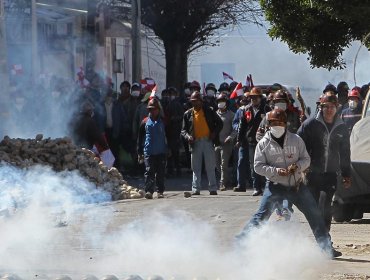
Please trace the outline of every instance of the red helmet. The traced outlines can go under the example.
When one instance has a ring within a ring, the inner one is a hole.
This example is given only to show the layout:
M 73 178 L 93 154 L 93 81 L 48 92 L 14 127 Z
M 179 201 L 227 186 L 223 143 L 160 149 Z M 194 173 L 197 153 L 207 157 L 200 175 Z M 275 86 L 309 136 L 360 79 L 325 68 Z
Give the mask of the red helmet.
M 352 89 L 348 94 L 348 97 L 357 97 L 359 99 L 361 98 L 360 91 L 359 93 L 358 89 L 354 89 L 356 88 Z
M 331 103 L 337 106 L 338 106 L 338 97 L 337 99 L 336 95 L 324 95 L 324 97 L 322 97 L 320 101 L 320 105 L 323 106 L 329 103 Z

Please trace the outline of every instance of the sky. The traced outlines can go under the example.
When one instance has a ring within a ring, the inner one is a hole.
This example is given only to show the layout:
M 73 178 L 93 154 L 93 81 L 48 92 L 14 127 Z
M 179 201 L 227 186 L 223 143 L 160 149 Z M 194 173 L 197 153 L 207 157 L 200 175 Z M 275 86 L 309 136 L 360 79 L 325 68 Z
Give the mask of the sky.
M 322 90 L 328 82 L 332 83 L 336 85 L 341 81 L 347 81 L 350 88 L 355 87 L 354 78 L 354 59 L 361 43 L 355 41 L 352 46 L 344 52 L 344 58 L 347 64 L 347 68 L 341 71 L 337 70 L 330 71 L 320 68 L 316 68 L 312 69 L 307 59 L 307 55 L 298 55 L 291 52 L 286 44 L 278 40 L 272 40 L 267 34 L 266 29 L 261 28 L 249 25 L 244 25 L 223 37 L 219 46 L 204 49 L 199 53 L 192 55 L 189 60 L 189 80 L 197 79 L 203 83 L 214 82 L 217 86 L 223 81 L 222 72 L 230 69 L 230 73 L 236 81 L 241 81 L 245 84 L 245 78 L 247 74 L 252 74 L 255 85 L 262 84 L 272 84 L 276 82 L 285 85 L 316 89 L 313 94 L 310 90 L 310 94 L 306 98 L 310 99 L 308 103 L 313 103 L 316 98 L 320 95 Z M 356 62 L 356 79 L 359 86 L 370 82 L 369 68 L 370 62 L 370 52 L 364 47 L 362 47 Z M 208 70 L 203 68 L 204 64 L 214 64 Z M 202 72 L 212 72 L 211 76 L 202 74 Z M 228 69 L 221 70 L 227 63 Z M 309 93 L 302 90 L 304 96 Z M 221 64 L 220 68 L 216 64 Z

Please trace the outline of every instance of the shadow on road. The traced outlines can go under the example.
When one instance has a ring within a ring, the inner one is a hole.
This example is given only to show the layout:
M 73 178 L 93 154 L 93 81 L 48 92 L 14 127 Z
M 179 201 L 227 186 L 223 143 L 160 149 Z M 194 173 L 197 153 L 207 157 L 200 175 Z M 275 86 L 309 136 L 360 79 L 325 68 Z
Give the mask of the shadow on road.
M 359 259 L 349 258 L 336 258 L 335 261 L 344 262 L 359 263 L 370 263 L 370 260 Z

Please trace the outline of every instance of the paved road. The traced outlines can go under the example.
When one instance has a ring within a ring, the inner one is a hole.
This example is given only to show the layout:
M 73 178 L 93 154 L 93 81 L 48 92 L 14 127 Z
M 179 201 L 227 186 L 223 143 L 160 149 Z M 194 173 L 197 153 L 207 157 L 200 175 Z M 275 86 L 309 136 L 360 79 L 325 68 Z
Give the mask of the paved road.
M 234 238 L 258 206 L 260 197 L 251 197 L 251 190 L 245 193 L 219 192 L 219 196 L 209 196 L 208 191 L 204 189 L 199 197 L 183 198 L 183 190 L 190 190 L 190 176 L 187 175 L 180 179 L 170 179 L 166 181 L 167 191 L 164 199 L 144 200 L 146 199 L 120 201 L 98 205 L 91 205 L 75 210 L 71 216 L 65 217 L 67 225 L 51 228 L 42 224 L 36 224 L 41 230 L 30 237 L 30 243 L 22 243 L 22 250 L 16 246 L 9 250 L 9 259 L 0 260 L 0 274 L 7 272 L 14 272 L 26 279 L 48 279 L 63 274 L 69 275 L 75 279 L 81 279 L 83 274 L 93 274 L 99 277 L 109 274 L 114 274 L 122 280 L 129 274 L 138 274 L 145 278 L 153 274 L 162 275 L 168 279 L 366 279 L 370 279 L 370 216 L 359 222 L 348 224 L 333 224 L 332 231 L 333 243 L 344 253 L 343 257 L 333 261 L 325 259 L 316 246 L 309 228 L 302 215 L 297 210 L 291 222 L 276 222 L 276 217 L 272 217 L 270 223 L 264 228 L 254 233 L 250 239 L 243 244 L 236 244 Z M 142 180 L 130 179 L 129 184 L 142 185 Z

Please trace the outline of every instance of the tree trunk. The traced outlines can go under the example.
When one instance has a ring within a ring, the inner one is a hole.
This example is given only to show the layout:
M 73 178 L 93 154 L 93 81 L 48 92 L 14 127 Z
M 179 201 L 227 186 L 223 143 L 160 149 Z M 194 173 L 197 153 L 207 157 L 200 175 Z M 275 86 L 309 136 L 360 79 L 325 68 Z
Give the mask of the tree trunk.
M 188 60 L 187 49 L 185 45 L 180 42 L 174 42 L 172 41 L 168 42 L 164 41 L 165 52 L 166 62 L 166 86 L 168 87 L 172 86 L 177 88 L 178 90 L 182 90 L 184 85 L 187 80 L 187 64 Z

